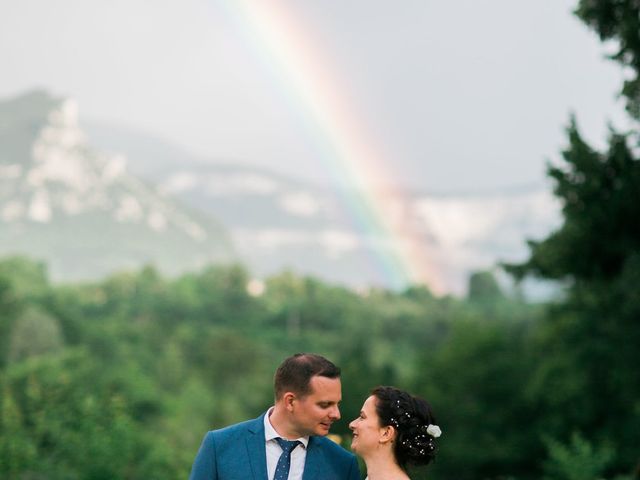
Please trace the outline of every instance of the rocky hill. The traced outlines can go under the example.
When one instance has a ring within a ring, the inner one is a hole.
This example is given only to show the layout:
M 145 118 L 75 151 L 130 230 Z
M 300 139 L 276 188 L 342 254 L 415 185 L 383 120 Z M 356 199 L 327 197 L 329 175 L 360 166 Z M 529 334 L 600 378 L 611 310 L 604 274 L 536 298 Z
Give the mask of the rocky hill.
M 215 262 L 225 262 L 234 259 L 232 246 L 226 230 L 216 221 L 162 193 L 152 185 L 128 172 L 126 156 L 105 154 L 89 142 L 79 123 L 78 108 L 74 100 L 54 98 L 41 90 L 0 102 L 0 255 L 26 254 L 46 261 L 54 278 L 61 279 L 94 278 L 112 271 L 152 263 L 169 274 Z

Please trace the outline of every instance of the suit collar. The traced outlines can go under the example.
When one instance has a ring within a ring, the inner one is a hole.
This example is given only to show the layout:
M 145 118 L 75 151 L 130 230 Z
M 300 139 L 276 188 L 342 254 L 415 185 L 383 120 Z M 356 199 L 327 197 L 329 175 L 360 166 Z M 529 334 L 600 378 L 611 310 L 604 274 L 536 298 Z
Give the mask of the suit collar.
M 266 411 L 265 413 L 261 415 L 257 418 L 249 421 L 246 423 L 248 431 L 252 433 L 257 433 L 255 434 L 262 432 L 263 436 L 264 434 L 264 418 L 266 414 Z
M 247 458 L 248 456 L 253 478 L 253 480 L 267 480 L 268 477 L 266 463 L 265 437 L 264 426 L 264 414 L 250 422 L 247 429 L 251 433 L 246 437 Z

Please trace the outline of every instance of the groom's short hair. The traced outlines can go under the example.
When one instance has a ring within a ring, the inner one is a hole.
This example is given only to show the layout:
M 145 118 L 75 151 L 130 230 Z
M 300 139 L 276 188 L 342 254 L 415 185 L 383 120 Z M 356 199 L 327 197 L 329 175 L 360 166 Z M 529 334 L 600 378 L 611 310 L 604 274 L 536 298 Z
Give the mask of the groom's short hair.
M 297 353 L 285 359 L 276 370 L 274 378 L 274 391 L 276 400 L 280 399 L 285 392 L 289 391 L 294 393 L 299 396 L 303 397 L 311 393 L 310 381 L 313 376 L 321 376 L 329 378 L 339 378 L 341 373 L 340 368 L 335 365 L 330 361 L 320 355 L 307 353 Z

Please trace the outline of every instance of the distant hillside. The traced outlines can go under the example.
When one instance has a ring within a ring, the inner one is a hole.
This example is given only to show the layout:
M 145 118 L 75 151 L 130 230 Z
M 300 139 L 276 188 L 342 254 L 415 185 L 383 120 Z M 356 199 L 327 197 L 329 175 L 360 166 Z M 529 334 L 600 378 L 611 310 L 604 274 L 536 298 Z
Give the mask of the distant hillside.
M 153 263 L 168 274 L 198 267 L 210 262 L 227 262 L 234 258 L 232 244 L 224 228 L 215 220 L 163 194 L 149 183 L 129 173 L 125 156 L 105 154 L 90 142 L 78 122 L 78 108 L 74 100 L 55 98 L 40 90 L 0 102 L 0 254 L 26 254 L 45 260 L 49 265 L 54 278 L 63 279 L 95 278 L 117 269 L 137 267 L 145 263 Z
M 386 286 L 386 280 L 372 265 L 370 245 L 374 240 L 356 230 L 337 192 L 276 174 L 267 170 L 221 160 L 202 160 L 167 142 L 139 132 L 98 123 L 87 123 L 86 128 L 92 143 L 107 151 L 124 153 L 130 160 L 131 169 L 151 181 L 157 182 L 161 190 L 218 219 L 228 228 L 239 255 L 258 276 L 271 274 L 285 268 L 358 287 L 374 284 Z M 492 268 L 498 260 L 522 260 L 526 253 L 526 238 L 542 238 L 558 221 L 558 209 L 549 190 L 541 187 L 525 187 L 484 193 L 437 195 L 415 192 L 406 197 L 407 204 L 402 206 L 414 223 L 426 231 L 424 241 L 437 258 L 446 287 L 456 293 L 464 290 L 469 273 L 474 270 Z

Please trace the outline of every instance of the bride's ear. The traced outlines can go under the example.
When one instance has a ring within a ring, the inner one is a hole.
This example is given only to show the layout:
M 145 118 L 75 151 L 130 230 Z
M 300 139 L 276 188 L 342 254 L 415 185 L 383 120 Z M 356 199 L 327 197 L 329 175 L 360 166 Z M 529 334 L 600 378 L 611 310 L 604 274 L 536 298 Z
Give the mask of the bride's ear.
M 393 442 L 396 436 L 396 430 L 393 426 L 389 425 L 388 426 L 382 427 L 381 435 L 380 436 L 379 443 L 384 443 Z

